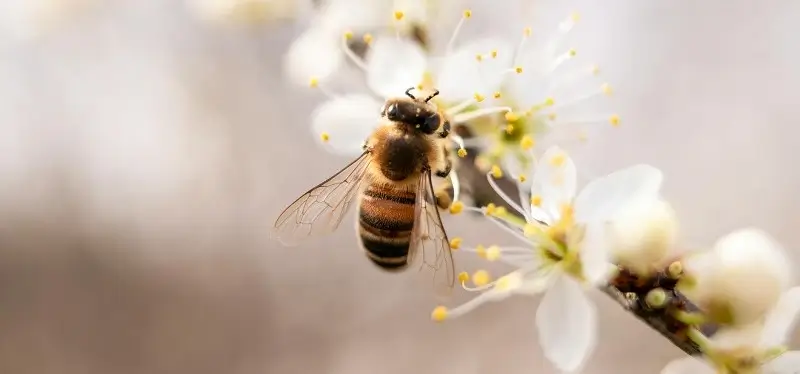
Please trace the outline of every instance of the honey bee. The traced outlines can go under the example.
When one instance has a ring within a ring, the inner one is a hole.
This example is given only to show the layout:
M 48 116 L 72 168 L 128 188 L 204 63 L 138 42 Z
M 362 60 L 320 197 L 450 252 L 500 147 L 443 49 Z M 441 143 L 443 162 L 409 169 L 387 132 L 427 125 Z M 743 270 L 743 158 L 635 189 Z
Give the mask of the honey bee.
M 446 116 L 429 101 L 439 94 L 438 90 L 424 98 L 417 98 L 411 93 L 412 87 L 405 91 L 406 97 L 389 98 L 380 110 L 381 122 L 378 127 L 363 143 L 363 153 L 340 171 L 303 194 L 283 211 L 274 224 L 273 233 L 284 245 L 294 245 L 306 238 L 332 232 L 338 227 L 356 195 L 358 207 L 357 231 L 361 246 L 370 261 L 385 271 L 401 271 L 414 263 L 418 256 L 422 258 L 420 269 L 427 267 L 433 271 L 434 288 L 438 291 L 449 292 L 455 283 L 454 265 L 448 239 L 438 208 L 446 208 L 449 203 L 434 191 L 432 175 L 444 178 L 450 174 L 453 164 L 447 145 L 451 125 Z

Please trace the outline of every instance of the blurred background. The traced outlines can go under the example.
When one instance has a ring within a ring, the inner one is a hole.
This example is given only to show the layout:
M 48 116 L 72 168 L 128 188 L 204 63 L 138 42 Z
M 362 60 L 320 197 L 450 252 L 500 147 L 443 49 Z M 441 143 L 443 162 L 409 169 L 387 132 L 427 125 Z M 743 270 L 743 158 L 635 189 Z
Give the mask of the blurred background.
M 211 17 L 178 0 L 5 0 L 0 7 L 0 374 L 59 374 L 452 373 L 555 373 L 539 352 L 534 327 L 535 299 L 520 297 L 487 306 L 445 324 L 430 323 L 429 312 L 437 302 L 428 290 L 370 267 L 357 248 L 354 233 L 347 228 L 298 248 L 286 248 L 268 238 L 269 227 L 284 205 L 349 161 L 316 146 L 307 114 L 324 99 L 319 93 L 287 85 L 283 75 L 282 58 L 293 39 L 308 25 L 307 6 L 289 12 L 289 17 L 252 25 Z M 689 245 L 711 245 L 716 237 L 739 227 L 759 226 L 786 245 L 797 261 L 800 173 L 794 168 L 800 113 L 796 100 L 800 79 L 800 46 L 797 38 L 800 3 L 790 0 L 746 1 L 533 1 L 537 16 L 559 21 L 571 10 L 581 11 L 581 53 L 595 57 L 614 86 L 622 127 L 602 130 L 574 155 L 579 167 L 598 175 L 641 161 L 665 170 L 665 192 L 682 218 L 682 239 Z M 654 373 L 682 353 L 600 294 L 602 342 L 585 373 Z M 513 239 L 487 228 L 477 217 L 447 217 L 448 230 L 472 242 L 513 244 Z M 488 31 L 501 26 L 508 13 L 486 0 L 470 0 L 485 15 L 471 27 Z M 477 266 L 477 260 L 458 254 L 464 266 Z

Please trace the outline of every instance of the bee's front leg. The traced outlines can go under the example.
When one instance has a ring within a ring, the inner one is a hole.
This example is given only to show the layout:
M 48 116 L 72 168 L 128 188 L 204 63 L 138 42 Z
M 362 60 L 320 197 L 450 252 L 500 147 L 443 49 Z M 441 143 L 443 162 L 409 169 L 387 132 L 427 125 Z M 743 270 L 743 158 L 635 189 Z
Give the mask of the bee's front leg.
M 451 126 L 449 122 L 450 121 L 445 121 L 442 126 L 442 130 L 438 132 L 438 135 L 442 138 L 447 138 L 449 135 L 451 130 Z
M 450 153 L 446 147 L 442 147 L 443 152 L 442 153 L 443 160 L 443 164 L 441 168 L 434 173 L 439 177 L 444 178 L 448 177 L 453 167 L 453 162 Z

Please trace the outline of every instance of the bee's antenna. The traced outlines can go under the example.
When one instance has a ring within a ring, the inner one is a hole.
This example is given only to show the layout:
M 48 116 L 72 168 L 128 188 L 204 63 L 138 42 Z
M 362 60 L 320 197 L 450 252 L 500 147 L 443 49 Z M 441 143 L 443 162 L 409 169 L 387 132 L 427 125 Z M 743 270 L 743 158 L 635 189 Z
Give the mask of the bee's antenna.
M 424 100 L 426 103 L 435 97 L 440 93 L 438 89 L 434 91 L 434 93 L 429 96 Z
M 414 89 L 414 87 L 409 87 L 405 92 L 406 95 L 412 99 L 416 100 L 416 97 L 411 94 L 410 91 Z

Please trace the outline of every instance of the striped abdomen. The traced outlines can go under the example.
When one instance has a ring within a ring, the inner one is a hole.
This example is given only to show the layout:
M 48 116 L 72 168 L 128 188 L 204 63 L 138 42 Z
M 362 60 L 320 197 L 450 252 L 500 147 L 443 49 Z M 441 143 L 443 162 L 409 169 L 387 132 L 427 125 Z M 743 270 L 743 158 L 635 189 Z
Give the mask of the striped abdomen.
M 380 267 L 386 270 L 398 270 L 403 268 L 407 265 L 407 261 L 411 232 L 415 221 L 414 210 L 416 192 L 403 189 L 396 189 L 386 185 L 373 184 L 366 187 L 362 194 L 359 209 L 359 236 L 367 257 Z

